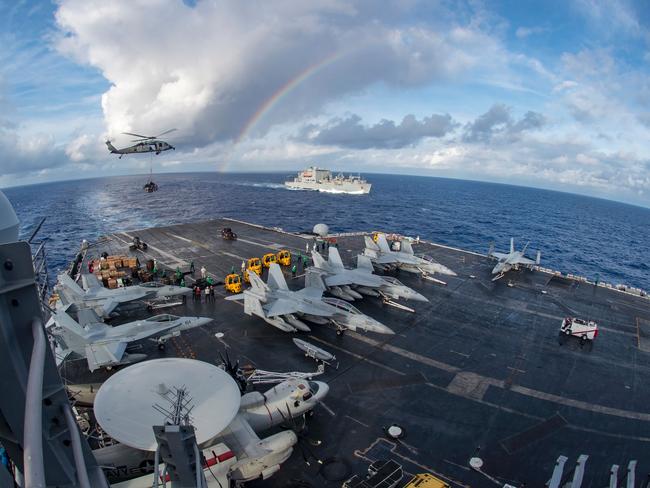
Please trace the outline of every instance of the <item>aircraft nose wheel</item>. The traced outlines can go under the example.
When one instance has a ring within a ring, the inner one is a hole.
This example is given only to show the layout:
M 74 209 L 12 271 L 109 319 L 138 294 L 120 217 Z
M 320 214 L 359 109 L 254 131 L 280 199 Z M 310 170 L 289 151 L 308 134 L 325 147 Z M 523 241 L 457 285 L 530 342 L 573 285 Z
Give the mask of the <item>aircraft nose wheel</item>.
M 160 343 L 158 344 L 158 348 L 160 351 L 164 351 L 166 347 L 165 343 Z

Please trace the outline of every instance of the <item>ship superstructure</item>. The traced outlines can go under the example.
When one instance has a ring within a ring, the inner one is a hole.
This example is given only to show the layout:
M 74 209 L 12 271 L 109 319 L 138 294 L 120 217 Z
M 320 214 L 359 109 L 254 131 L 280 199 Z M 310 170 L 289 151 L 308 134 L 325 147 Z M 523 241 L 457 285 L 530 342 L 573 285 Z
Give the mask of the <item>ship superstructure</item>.
M 313 166 L 298 173 L 298 175 L 291 180 L 285 182 L 286 186 L 291 189 L 312 190 L 333 193 L 360 194 L 369 194 L 372 185 L 360 176 L 350 175 L 346 176 L 340 173 L 334 177 L 330 170 Z

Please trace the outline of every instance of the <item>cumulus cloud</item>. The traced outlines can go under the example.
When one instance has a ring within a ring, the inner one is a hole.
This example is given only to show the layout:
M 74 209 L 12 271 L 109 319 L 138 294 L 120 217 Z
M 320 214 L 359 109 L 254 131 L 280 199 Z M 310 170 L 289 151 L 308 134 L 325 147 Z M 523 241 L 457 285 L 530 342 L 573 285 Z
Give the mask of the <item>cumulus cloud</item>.
M 313 144 L 345 147 L 357 149 L 380 148 L 400 148 L 408 146 L 414 146 L 424 138 L 432 137 L 439 138 L 444 136 L 453 130 L 457 125 L 449 114 L 442 115 L 436 114 L 424 118 L 420 121 L 412 114 L 406 115 L 398 125 L 392 120 L 383 119 L 375 125 L 365 126 L 361 123 L 361 118 L 356 113 L 344 118 L 335 118 L 322 125 L 311 124 L 303 128 L 301 132 L 301 137 Z
M 4 176 L 30 172 L 36 172 L 60 166 L 67 161 L 64 151 L 56 145 L 53 136 L 43 133 L 21 134 L 20 127 L 8 120 L 0 118 L 0 174 Z
M 511 109 L 507 106 L 503 104 L 495 104 L 485 113 L 477 117 L 473 122 L 466 124 L 464 129 L 463 140 L 466 142 L 486 142 L 492 140 L 496 135 L 508 136 L 512 137 L 524 131 L 532 130 L 541 128 L 545 123 L 545 119 L 543 115 L 537 112 L 529 111 L 519 120 L 514 120 L 511 114 Z
M 112 85 L 101 100 L 109 137 L 114 137 L 124 131 L 161 131 L 171 127 L 180 128 L 175 135 L 176 142 L 197 146 L 239 138 L 247 134 L 263 135 L 273 124 L 298 121 L 331 101 L 379 83 L 402 87 L 423 86 L 433 81 L 450 80 L 479 68 L 490 71 L 490 80 L 505 72 L 510 58 L 499 42 L 473 25 L 450 20 L 451 13 L 442 6 L 436 7 L 438 21 L 425 24 L 413 21 L 417 14 L 417 3 L 407 9 L 402 2 L 386 2 L 379 10 L 373 3 L 324 0 L 312 2 L 281 1 L 277 2 L 202 1 L 193 6 L 160 0 L 138 1 L 62 0 L 56 13 L 56 20 L 61 32 L 56 44 L 59 51 L 99 70 Z

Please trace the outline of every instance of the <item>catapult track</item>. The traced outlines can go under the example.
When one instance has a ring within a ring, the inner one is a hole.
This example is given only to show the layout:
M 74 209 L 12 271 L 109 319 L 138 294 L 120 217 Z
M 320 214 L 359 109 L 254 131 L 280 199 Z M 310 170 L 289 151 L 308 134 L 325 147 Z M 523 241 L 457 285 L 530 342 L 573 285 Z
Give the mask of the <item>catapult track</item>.
M 313 325 L 312 332 L 297 335 L 335 354 L 340 364 L 319 377 L 331 385 L 325 408 L 318 408 L 309 425 L 309 436 L 323 442 L 312 450 L 322 459 L 336 457 L 349 464 L 354 474 L 364 472 L 368 461 L 392 457 L 409 473 L 432 472 L 455 486 L 495 486 L 483 475 L 469 470 L 468 459 L 478 452 L 489 476 L 540 487 L 549 479 L 558 455 L 568 456 L 566 473 L 581 454 L 589 455 L 584 486 L 594 483 L 607 484 L 611 464 L 626 466 L 629 460 L 638 459 L 637 480 L 650 472 L 650 307 L 647 299 L 538 271 L 515 272 L 499 282 L 491 282 L 492 261 L 482 255 L 425 242 L 414 245 L 416 253 L 428 254 L 457 273 L 458 277 L 442 277 L 448 286 L 439 285 L 402 272 L 398 279 L 429 298 L 430 304 L 413 303 L 415 315 L 383 305 L 371 297 L 354 303 L 360 310 L 394 329 L 396 336 L 348 332 L 341 339 L 327 326 Z M 86 259 L 104 253 L 137 255 L 141 262 L 155 258 L 161 268 L 187 270 L 192 260 L 198 269 L 204 265 L 212 277 L 220 282 L 233 266 L 238 272 L 244 259 L 285 248 L 302 253 L 311 238 L 228 219 L 109 234 L 87 250 Z M 226 291 L 219 287 L 216 303 L 198 303 L 189 298 L 187 303 L 164 312 L 214 317 L 213 323 L 173 338 L 164 352 L 143 340 L 142 349 L 151 358 L 173 355 L 217 363 L 225 348 L 242 363 L 272 371 L 316 371 L 316 365 L 291 343 L 292 336 L 244 313 L 240 303 L 223 300 Z M 307 467 L 298 452 L 263 486 L 284 487 L 293 479 L 311 480 L 313 486 L 341 486 L 316 475 L 316 464 Z M 560 346 L 557 333 L 562 319 L 569 314 L 598 321 L 601 332 L 593 345 L 569 340 Z M 109 372 L 87 373 L 83 361 L 68 361 L 61 371 L 70 383 L 102 382 Z M 339 251 L 348 266 L 364 246 L 361 233 L 338 235 Z M 386 439 L 383 428 L 397 422 L 405 429 L 406 437 L 397 442 Z M 129 244 L 136 234 L 149 245 L 147 252 L 129 251 Z M 224 241 L 220 234 L 222 227 L 231 227 L 240 237 L 235 241 Z M 289 270 L 284 269 L 290 288 L 302 288 L 302 276 L 292 279 Z

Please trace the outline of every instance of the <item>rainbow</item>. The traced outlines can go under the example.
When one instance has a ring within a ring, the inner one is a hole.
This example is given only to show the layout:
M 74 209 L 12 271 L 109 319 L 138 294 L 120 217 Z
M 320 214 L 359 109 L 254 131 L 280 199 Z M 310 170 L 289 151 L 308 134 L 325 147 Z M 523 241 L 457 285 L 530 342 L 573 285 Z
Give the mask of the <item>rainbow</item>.
M 339 60 L 343 55 L 343 53 L 335 53 L 330 55 L 318 62 L 308 67 L 288 81 L 277 90 L 265 101 L 260 106 L 245 124 L 234 142 L 234 146 L 238 145 L 255 127 L 262 118 L 269 112 L 284 98 L 292 91 L 321 70 Z M 220 170 L 224 172 L 231 158 L 226 158 Z

